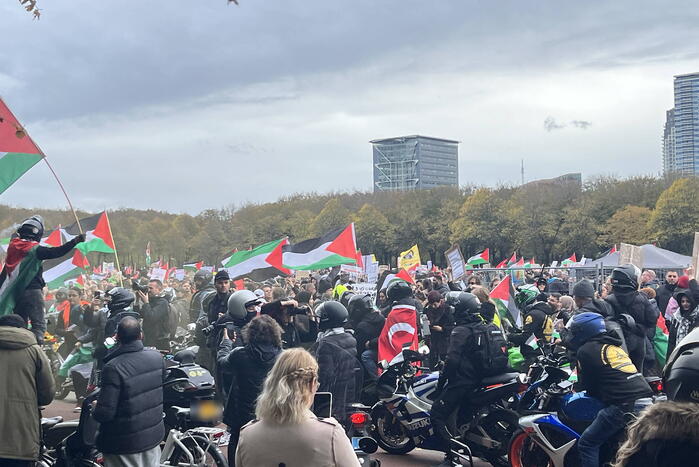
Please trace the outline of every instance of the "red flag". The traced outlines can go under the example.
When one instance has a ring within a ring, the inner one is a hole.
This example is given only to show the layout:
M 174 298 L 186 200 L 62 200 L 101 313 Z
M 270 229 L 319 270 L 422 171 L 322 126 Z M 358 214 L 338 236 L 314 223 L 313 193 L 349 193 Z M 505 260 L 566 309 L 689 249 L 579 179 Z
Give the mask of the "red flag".
M 617 251 L 617 247 L 615 243 L 612 248 L 610 250 L 608 254 L 616 253 Z
M 76 282 L 84 287 L 85 286 L 85 282 L 83 274 L 81 274 L 77 277 Z
M 386 360 L 388 363 L 406 347 L 416 351 L 418 347 L 418 336 L 416 310 L 413 306 L 401 304 L 395 304 L 388 315 L 384 326 L 378 340 L 378 361 Z
M 102 273 L 101 265 L 98 266 L 93 268 L 93 273 L 101 275 Z
M 203 261 L 198 261 L 200 262 L 195 263 L 195 267 L 198 271 L 199 270 L 203 267 Z
M 234 286 L 237 291 L 244 290 L 245 288 L 244 281 L 243 279 L 239 279 L 239 280 L 234 281 Z
M 356 266 L 357 266 L 362 269 L 364 268 L 363 260 L 362 255 L 361 249 L 358 249 L 356 255 Z
M 496 266 L 496 269 L 500 269 L 506 267 L 507 265 L 508 260 L 507 258 L 502 261 Z
M 517 257 L 516 252 L 514 252 L 511 258 L 507 261 L 507 265 L 509 265 L 513 264 L 517 262 Z
M 395 276 L 396 277 L 406 281 L 412 284 L 416 284 L 412 276 L 405 269 L 401 269 Z

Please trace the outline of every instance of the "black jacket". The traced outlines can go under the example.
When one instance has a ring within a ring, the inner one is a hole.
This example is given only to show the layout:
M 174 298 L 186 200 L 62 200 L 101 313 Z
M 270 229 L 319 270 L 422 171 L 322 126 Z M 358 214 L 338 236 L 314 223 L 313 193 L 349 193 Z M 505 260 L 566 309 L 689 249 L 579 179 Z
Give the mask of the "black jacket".
M 143 318 L 143 323 L 144 345 L 151 347 L 157 346 L 158 341 L 169 340 L 170 332 L 169 301 L 164 297 L 149 297 L 149 303 L 143 303 L 140 309 L 140 313 Z
M 545 302 L 536 302 L 527 308 L 523 321 L 523 327 L 521 332 L 509 334 L 508 338 L 515 346 L 520 346 L 520 350 L 523 356 L 528 357 L 540 353 L 525 344 L 533 334 L 538 339 L 540 348 L 545 343 L 550 341 L 553 329 L 553 323 L 550 315 L 552 311 L 551 307 Z
M 353 329 L 355 338 L 357 345 L 357 356 L 369 348 L 377 351 L 378 342 L 378 338 L 384 326 L 385 322 L 384 316 L 377 312 L 371 311 L 358 318 L 357 322 L 350 321 L 349 326 Z
M 612 307 L 615 318 L 622 314 L 628 314 L 635 320 L 635 327 L 624 331 L 625 336 L 629 333 L 650 338 L 654 336 L 656 324 L 659 316 L 658 307 L 652 305 L 646 296 L 639 292 L 634 291 L 629 293 L 615 292 L 607 297 L 606 300 Z
M 69 241 L 57 247 L 48 247 L 40 245 L 36 247 L 36 255 L 39 260 L 46 260 L 59 258 L 65 255 L 71 251 L 77 243 L 78 238 L 77 236 Z M 25 289 L 41 289 L 45 286 L 45 282 L 43 279 L 43 266 L 40 266 L 38 271 L 34 278 L 29 283 Z
M 588 312 L 594 312 L 599 314 L 606 318 L 613 316 L 613 310 L 610 304 L 604 300 L 596 299 L 592 299 L 584 304 L 577 313 Z
M 590 339 L 577 350 L 577 358 L 578 381 L 580 386 L 587 391 L 589 395 L 598 399 L 608 405 L 616 405 L 629 403 L 641 398 L 652 395 L 652 391 L 642 375 L 638 371 L 621 347 L 621 339 L 608 334 L 601 334 Z
M 661 314 L 664 316 L 669 301 L 673 296 L 677 288 L 677 285 L 671 285 L 666 283 L 656 289 L 656 302 Z
M 332 393 L 332 416 L 341 422 L 345 420 L 346 404 L 356 402 L 356 380 L 359 368 L 355 338 L 348 331 L 337 334 L 332 334 L 322 337 L 314 346 L 311 351 L 316 357 L 319 367 L 318 377 L 319 381 L 318 391 Z
M 218 364 L 226 376 L 224 383 L 228 388 L 228 397 L 223 420 L 228 426 L 238 428 L 255 418 L 255 410 L 256 400 L 262 389 L 263 382 L 282 349 L 266 344 L 259 345 L 255 344 L 248 344 L 243 347 L 233 348 L 233 342 L 229 339 L 223 339 L 219 347 L 217 356 Z
M 474 363 L 473 354 L 477 347 L 477 344 L 474 336 L 475 330 L 486 327 L 479 315 L 465 314 L 466 315 L 456 317 L 456 325 L 451 334 L 445 364 L 440 377 L 440 388 L 446 381 L 450 389 L 461 387 L 476 387 L 484 377 Z
M 93 417 L 101 424 L 97 442 L 99 450 L 107 454 L 127 454 L 143 452 L 156 446 L 164 439 L 165 431 L 163 420 L 163 385 L 165 374 L 164 361 L 159 352 L 144 349 L 142 341 L 137 341 L 117 346 L 107 355 L 102 373 L 102 385 Z
M 455 326 L 455 322 L 453 308 L 443 303 L 440 307 L 436 308 L 427 305 L 424 310 L 430 324 L 430 343 L 431 351 L 436 353 L 439 356 L 443 356 L 447 353 L 449 345 L 449 338 Z M 440 331 L 435 330 L 433 326 L 439 326 L 443 329 Z

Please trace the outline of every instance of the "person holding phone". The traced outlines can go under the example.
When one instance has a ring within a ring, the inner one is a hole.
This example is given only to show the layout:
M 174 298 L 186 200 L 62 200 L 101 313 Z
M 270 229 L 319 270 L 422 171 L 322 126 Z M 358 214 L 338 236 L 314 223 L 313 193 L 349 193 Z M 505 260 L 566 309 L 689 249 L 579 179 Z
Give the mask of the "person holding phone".
M 346 467 L 359 467 L 360 463 L 342 426 L 333 418 L 318 418 L 310 411 L 318 385 L 318 364 L 309 352 L 301 348 L 295 348 L 282 351 L 266 378 L 256 408 L 256 420 L 250 422 L 241 429 L 235 457 L 236 467 L 279 465 L 285 465 L 289 467 L 315 465 Z M 274 448 L 270 450 L 270 442 L 274 442 Z

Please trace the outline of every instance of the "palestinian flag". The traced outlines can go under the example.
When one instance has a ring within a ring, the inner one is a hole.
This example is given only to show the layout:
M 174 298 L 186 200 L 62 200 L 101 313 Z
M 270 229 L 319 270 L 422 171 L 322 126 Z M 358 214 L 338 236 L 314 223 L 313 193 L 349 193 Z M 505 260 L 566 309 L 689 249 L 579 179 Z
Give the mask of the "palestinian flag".
M 576 255 L 575 253 L 568 258 L 562 261 L 561 264 L 563 266 L 568 266 L 573 264 L 577 262 Z
M 39 244 L 36 242 L 16 238 L 11 240 L 10 245 L 3 269 L 0 273 L 0 316 L 13 313 L 16 302 L 29 283 L 36 275 L 43 262 L 36 257 L 36 248 Z
M 655 334 L 653 340 L 653 345 L 656 357 L 660 368 L 664 367 L 667 360 L 667 356 L 669 337 L 669 333 L 663 313 L 661 312 L 656 324 Z
M 105 212 L 80 220 L 81 225 L 85 232 L 86 237 L 86 241 L 75 247 L 86 254 L 90 252 L 115 253 L 115 245 L 112 236 L 108 218 L 106 212 Z M 65 229 L 70 235 L 77 235 L 79 230 L 76 222 Z
M 147 244 L 145 252 L 146 260 L 146 266 L 149 266 L 151 263 L 151 257 L 150 240 Z
M 278 276 L 289 274 L 290 271 L 282 266 L 282 250 L 288 243 L 288 239 L 284 238 L 283 239 L 272 241 L 259 246 L 251 250 L 239 251 L 234 253 L 222 262 L 223 267 L 227 270 L 232 281 L 246 277 L 259 282 Z
M 510 259 L 509 257 L 509 261 L 508 259 L 506 265 L 509 266 L 513 264 L 517 263 L 517 256 L 515 251 Z
M 476 255 L 471 257 L 468 259 L 467 264 L 471 265 L 472 266 L 478 265 L 485 264 L 489 263 L 489 248 L 486 248 L 484 251 Z
M 0 239 L 0 249 L 1 247 L 4 252 L 7 252 L 11 238 L 12 237 L 6 237 L 8 238 L 4 238 Z
M 203 265 L 203 261 L 198 261 L 200 262 L 184 264 L 184 269 L 190 271 L 197 271 L 201 269 Z
M 501 269 L 506 267 L 508 262 L 508 260 L 507 258 L 502 261 L 496 266 L 496 269 Z
M 396 273 L 388 271 L 384 271 L 380 277 L 377 282 L 377 290 L 386 289 L 390 284 L 392 282 L 396 280 L 402 280 L 407 282 L 411 284 L 416 284 L 413 278 L 405 269 L 401 269 Z
M 67 259 L 65 257 L 51 260 L 44 261 L 43 266 L 44 270 L 42 276 L 47 286 L 51 290 L 64 286 L 65 282 L 69 280 L 74 279 L 82 274 L 89 267 L 89 263 L 84 255 L 79 250 L 75 249 L 72 256 Z
M 501 319 L 505 319 L 509 320 L 511 324 L 518 327 L 522 327 L 522 318 L 520 312 L 515 303 L 514 299 L 515 293 L 512 284 L 510 276 L 506 275 L 500 283 L 491 291 L 490 296 L 494 301 Z
M 537 337 L 533 334 L 529 337 L 525 343 L 525 345 L 526 345 L 535 350 L 539 348 L 538 341 Z
M 353 223 L 343 229 L 339 229 L 328 233 L 319 238 L 309 239 L 293 245 L 284 245 L 282 260 L 283 268 L 294 270 L 317 270 L 347 264 L 356 264 L 357 251 L 354 225 Z
M 32 140 L 1 98 L 0 101 L 0 194 L 2 193 L 32 167 L 41 160 L 44 156 L 42 152 Z

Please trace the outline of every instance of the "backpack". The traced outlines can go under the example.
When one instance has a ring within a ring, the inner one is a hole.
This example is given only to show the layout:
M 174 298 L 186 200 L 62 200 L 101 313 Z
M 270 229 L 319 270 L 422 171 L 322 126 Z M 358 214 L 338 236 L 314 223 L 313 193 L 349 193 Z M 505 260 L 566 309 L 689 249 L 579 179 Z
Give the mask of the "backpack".
M 484 377 L 499 375 L 509 371 L 508 346 L 501 329 L 493 324 L 484 324 L 474 329 L 474 336 L 476 348 L 474 352 L 478 368 Z

